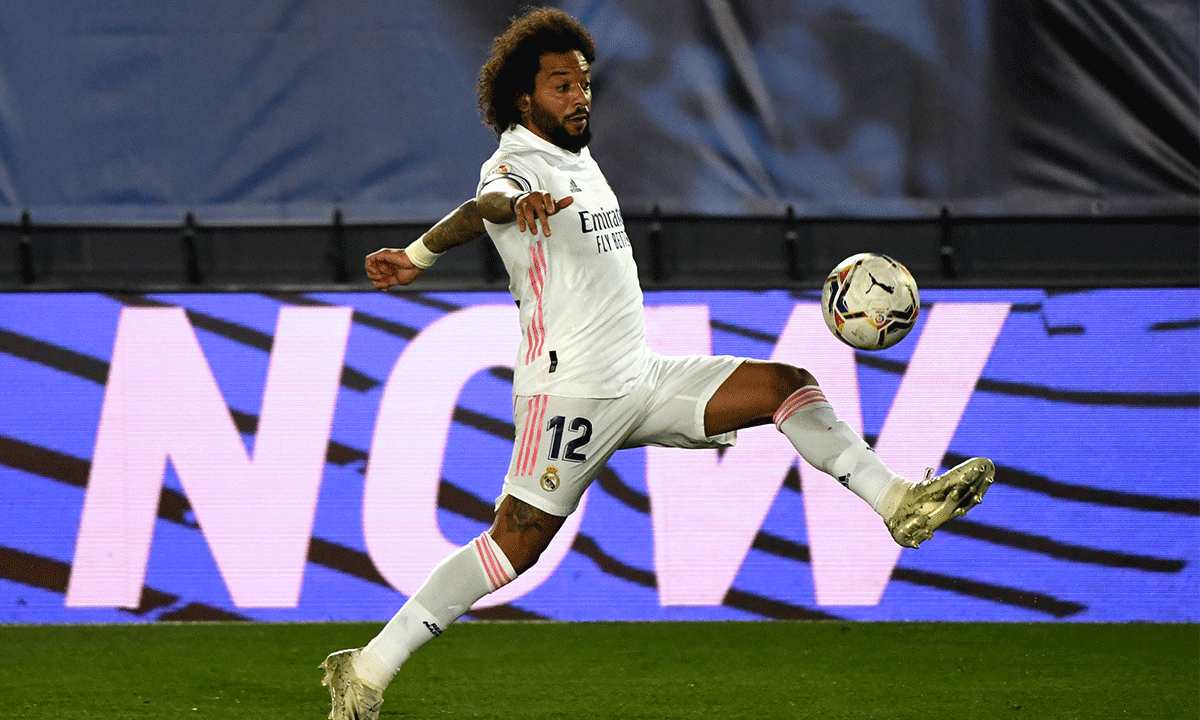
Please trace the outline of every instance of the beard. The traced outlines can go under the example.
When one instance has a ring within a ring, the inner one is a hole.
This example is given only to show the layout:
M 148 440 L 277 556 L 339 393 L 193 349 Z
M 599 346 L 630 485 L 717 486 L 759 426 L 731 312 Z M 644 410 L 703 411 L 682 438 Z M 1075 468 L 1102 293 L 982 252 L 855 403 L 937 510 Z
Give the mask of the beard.
M 589 144 L 592 135 L 589 122 L 579 134 L 575 135 L 571 134 L 562 124 L 559 124 L 548 133 L 551 142 L 560 147 L 571 152 L 577 153 Z
M 535 105 L 531 109 L 531 122 L 539 128 L 550 140 L 554 145 L 571 152 L 577 153 L 589 144 L 592 136 L 590 126 L 590 118 L 580 133 L 572 134 L 564 124 L 539 107 Z

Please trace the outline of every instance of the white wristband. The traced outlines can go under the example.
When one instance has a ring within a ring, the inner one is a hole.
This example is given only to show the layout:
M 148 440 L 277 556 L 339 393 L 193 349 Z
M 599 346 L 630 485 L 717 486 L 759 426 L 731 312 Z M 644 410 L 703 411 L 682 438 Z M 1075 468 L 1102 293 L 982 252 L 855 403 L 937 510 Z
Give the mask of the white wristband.
M 414 266 L 422 269 L 426 269 L 433 265 L 436 260 L 440 257 L 442 253 L 436 253 L 429 250 L 424 243 L 424 235 L 423 235 L 405 248 L 405 253 Z

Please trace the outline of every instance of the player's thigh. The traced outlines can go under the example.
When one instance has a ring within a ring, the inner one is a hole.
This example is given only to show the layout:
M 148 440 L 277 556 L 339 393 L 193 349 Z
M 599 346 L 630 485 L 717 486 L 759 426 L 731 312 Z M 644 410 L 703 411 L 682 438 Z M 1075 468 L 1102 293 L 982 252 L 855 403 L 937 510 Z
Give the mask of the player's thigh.
M 599 474 L 614 451 L 623 445 L 637 418 L 637 406 L 632 404 L 629 397 L 613 399 L 574 398 L 540 395 L 516 398 L 514 410 L 515 440 L 511 461 L 500 498 L 510 495 L 552 515 L 564 517 L 573 512 L 587 487 Z
M 654 362 L 654 369 L 646 391 L 646 414 L 627 442 L 628 447 L 647 445 L 688 448 L 702 448 L 734 445 L 736 434 L 732 432 L 709 434 L 705 428 L 705 410 L 713 396 L 731 375 L 746 361 L 742 358 L 727 356 L 657 356 Z
M 781 404 L 798 389 L 806 385 L 815 385 L 816 381 L 808 371 L 783 363 L 769 361 L 745 360 L 721 385 L 708 402 L 705 412 L 705 428 L 711 435 L 768 423 Z

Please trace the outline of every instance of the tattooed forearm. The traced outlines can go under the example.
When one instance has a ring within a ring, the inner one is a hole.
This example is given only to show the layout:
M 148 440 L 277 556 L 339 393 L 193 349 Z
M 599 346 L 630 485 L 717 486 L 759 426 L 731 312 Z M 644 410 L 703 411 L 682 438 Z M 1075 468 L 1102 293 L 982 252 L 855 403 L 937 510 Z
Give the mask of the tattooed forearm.
M 478 211 L 476 199 L 470 199 L 442 219 L 424 234 L 424 244 L 432 252 L 440 253 L 454 246 L 462 244 L 474 239 L 485 232 L 482 218 Z

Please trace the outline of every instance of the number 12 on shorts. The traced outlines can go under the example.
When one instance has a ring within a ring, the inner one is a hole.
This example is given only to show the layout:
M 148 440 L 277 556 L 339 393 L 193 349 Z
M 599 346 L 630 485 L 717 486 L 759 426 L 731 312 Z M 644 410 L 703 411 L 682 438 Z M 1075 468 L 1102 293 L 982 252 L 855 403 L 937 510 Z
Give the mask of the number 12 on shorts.
M 551 441 L 547 459 L 554 460 L 563 460 L 573 462 L 582 462 L 586 460 L 586 455 L 580 451 L 590 442 L 592 434 L 592 424 L 588 419 L 581 417 L 573 418 L 568 426 L 566 416 L 559 415 L 551 418 L 547 423 L 546 430 L 551 432 Z M 563 447 L 564 435 L 568 432 L 575 434 Z

